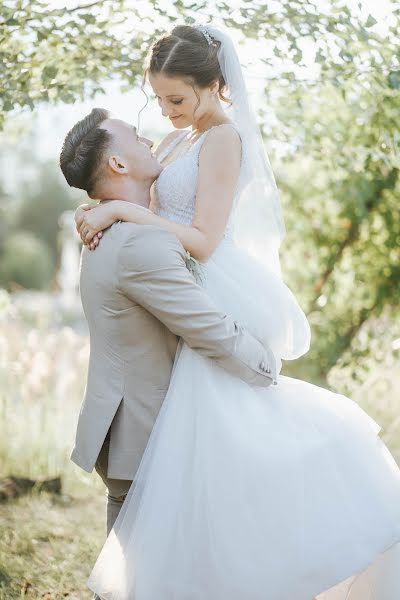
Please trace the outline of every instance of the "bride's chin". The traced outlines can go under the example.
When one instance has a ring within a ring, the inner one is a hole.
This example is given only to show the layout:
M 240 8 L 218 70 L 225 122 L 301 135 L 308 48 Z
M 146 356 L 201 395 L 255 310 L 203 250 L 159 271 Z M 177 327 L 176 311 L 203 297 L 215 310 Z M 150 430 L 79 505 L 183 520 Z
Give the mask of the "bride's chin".
M 182 118 L 180 118 L 175 120 L 171 119 L 170 120 L 172 124 L 175 129 L 183 129 L 187 128 L 187 127 L 192 124 L 189 121 Z

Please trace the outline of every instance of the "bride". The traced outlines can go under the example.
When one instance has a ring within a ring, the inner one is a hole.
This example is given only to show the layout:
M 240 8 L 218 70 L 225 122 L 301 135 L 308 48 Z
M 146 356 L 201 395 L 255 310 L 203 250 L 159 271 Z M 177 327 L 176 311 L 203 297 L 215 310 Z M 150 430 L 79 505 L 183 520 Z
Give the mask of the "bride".
M 313 600 L 398 600 L 400 596 L 400 470 L 378 435 L 380 428 L 353 400 L 303 381 L 279 375 L 274 385 L 264 390 L 244 384 L 182 343 L 176 359 L 170 386 L 130 492 L 91 573 L 88 586 L 104 600 Z M 248 99 L 238 57 L 228 35 L 210 26 L 178 26 L 155 42 L 150 50 L 147 75 L 164 115 L 170 118 L 176 130 L 161 143 L 157 154 L 164 168 L 155 186 L 151 212 L 126 202 L 113 201 L 79 213 L 77 218 L 92 250 L 101 242 L 101 231 L 117 219 L 155 225 L 175 233 L 193 258 L 194 274 L 223 311 L 230 313 L 273 349 L 277 362 L 302 356 L 309 349 L 310 333 L 307 319 L 280 275 L 278 251 L 284 228 L 275 184 Z M 226 111 L 221 107 L 229 93 L 231 107 Z

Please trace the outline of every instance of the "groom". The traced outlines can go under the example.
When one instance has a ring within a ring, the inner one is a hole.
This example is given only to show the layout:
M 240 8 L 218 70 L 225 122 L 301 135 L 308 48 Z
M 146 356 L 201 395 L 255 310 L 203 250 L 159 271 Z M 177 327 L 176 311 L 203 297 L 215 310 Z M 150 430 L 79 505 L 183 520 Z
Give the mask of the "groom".
M 93 252 L 84 247 L 81 259 L 80 286 L 83 308 L 89 325 L 91 350 L 86 391 L 78 422 L 75 447 L 70 458 L 89 473 L 95 467 L 108 489 L 107 530 L 111 529 L 133 480 L 168 388 L 179 338 L 199 353 L 214 360 L 220 366 L 250 384 L 266 387 L 276 378 L 276 367 L 272 352 L 263 346 L 230 317 L 219 312 L 185 266 L 186 252 L 175 236 L 156 227 L 117 222 L 105 231 L 99 247 Z M 60 166 L 69 185 L 86 190 L 89 196 L 103 201 L 117 199 L 133 202 L 148 210 L 151 185 L 163 169 L 151 151 L 152 143 L 144 138 L 139 138 L 135 128 L 120 120 L 112 118 L 104 109 L 93 109 L 91 113 L 75 125 L 66 136 L 60 157 Z

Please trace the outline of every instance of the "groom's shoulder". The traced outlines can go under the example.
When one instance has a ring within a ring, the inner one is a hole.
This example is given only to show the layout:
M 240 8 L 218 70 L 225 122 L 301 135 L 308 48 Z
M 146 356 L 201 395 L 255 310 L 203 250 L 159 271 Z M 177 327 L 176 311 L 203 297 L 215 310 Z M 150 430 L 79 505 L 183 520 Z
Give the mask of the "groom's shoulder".
M 175 235 L 163 229 L 150 225 L 137 225 L 124 222 L 119 223 L 121 234 L 120 239 L 119 258 L 122 263 L 129 264 L 130 267 L 138 266 L 147 267 L 157 266 L 177 260 L 180 261 L 185 259 L 186 253 L 182 245 Z

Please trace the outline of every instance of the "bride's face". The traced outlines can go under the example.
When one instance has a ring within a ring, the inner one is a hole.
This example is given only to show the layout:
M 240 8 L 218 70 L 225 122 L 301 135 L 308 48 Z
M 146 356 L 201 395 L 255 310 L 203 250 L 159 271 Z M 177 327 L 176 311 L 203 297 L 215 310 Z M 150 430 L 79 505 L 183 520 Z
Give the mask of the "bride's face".
M 167 76 L 162 73 L 153 74 L 149 73 L 149 81 L 162 111 L 163 116 L 168 117 L 175 128 L 182 129 L 194 125 L 206 114 L 215 109 L 218 87 L 218 83 L 206 88 L 193 87 L 191 84 L 181 79 Z

